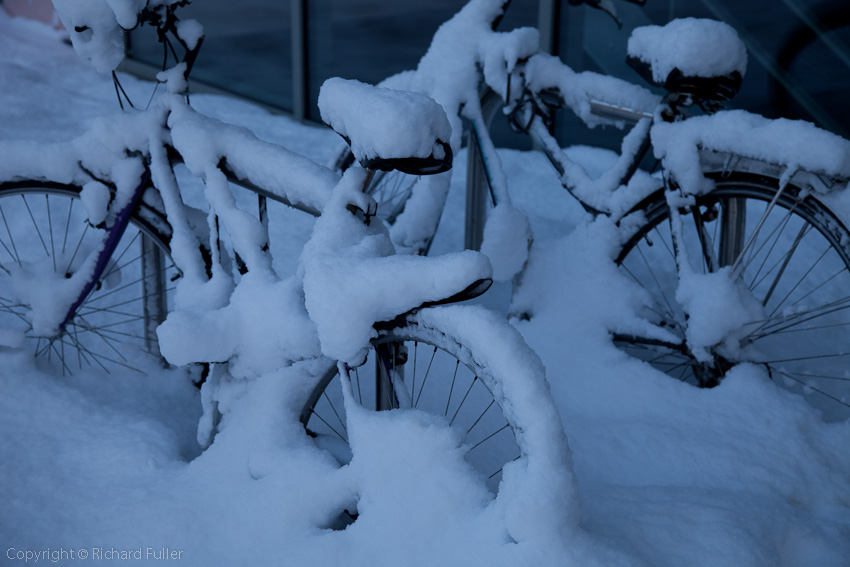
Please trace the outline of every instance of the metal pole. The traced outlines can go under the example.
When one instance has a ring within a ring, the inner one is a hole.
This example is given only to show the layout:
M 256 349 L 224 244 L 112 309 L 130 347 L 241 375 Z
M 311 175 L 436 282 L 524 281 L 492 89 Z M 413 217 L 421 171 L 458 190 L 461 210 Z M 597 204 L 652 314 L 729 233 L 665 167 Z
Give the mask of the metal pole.
M 557 55 L 559 50 L 559 39 L 560 8 L 561 0 L 540 0 L 538 12 L 538 28 L 540 32 L 540 49 L 547 53 Z
M 465 249 L 479 250 L 483 241 L 483 234 L 487 216 L 487 204 L 490 199 L 490 184 L 485 161 L 482 154 L 475 126 L 489 129 L 492 119 L 496 112 L 502 105 L 502 98 L 490 89 L 486 89 L 481 98 L 481 106 L 483 123 L 479 125 L 470 124 L 467 139 L 467 155 L 466 210 L 464 244 Z
M 291 0 L 291 16 L 292 54 L 292 112 L 295 119 L 303 121 L 307 119 L 308 97 L 308 44 L 307 21 L 307 0 Z

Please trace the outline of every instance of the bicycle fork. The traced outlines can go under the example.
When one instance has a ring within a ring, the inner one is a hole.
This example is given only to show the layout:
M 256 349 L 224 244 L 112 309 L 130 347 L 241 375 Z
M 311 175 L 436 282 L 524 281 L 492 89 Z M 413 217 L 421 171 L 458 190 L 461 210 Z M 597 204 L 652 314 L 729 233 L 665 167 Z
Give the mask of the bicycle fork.
M 111 226 L 107 228 L 93 271 L 84 282 L 76 298 L 70 306 L 61 322 L 57 327 L 55 338 L 64 334 L 69 323 L 73 320 L 83 303 L 99 283 L 107 268 L 110 260 L 129 224 L 132 211 L 136 208 L 142 195 L 148 186 L 151 173 L 146 166 L 139 183 L 127 203 L 117 213 Z M 146 343 L 150 344 L 156 338 L 146 324 L 145 333 Z M 164 315 L 164 308 L 160 297 L 157 297 L 159 305 L 154 309 L 159 313 L 152 314 L 154 317 Z M 147 262 L 146 268 L 153 270 L 157 269 L 156 263 L 161 263 L 161 259 L 157 255 L 153 262 Z M 143 242 L 143 253 L 149 252 L 154 248 L 151 242 Z M 145 298 L 146 316 L 148 315 L 147 286 L 145 285 Z

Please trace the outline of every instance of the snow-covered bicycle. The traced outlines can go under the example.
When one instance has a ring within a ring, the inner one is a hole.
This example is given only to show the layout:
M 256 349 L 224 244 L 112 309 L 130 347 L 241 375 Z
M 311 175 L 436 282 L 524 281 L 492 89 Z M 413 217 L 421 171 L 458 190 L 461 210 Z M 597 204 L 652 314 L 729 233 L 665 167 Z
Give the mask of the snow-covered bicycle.
M 384 224 L 374 219 L 380 204 L 364 191 L 375 171 L 397 169 L 418 174 L 433 174 L 451 168 L 450 126 L 440 106 L 421 94 L 397 92 L 339 79 L 325 83 L 319 102 L 327 122 L 349 142 L 358 161 L 343 176 L 279 146 L 259 140 L 251 132 L 198 114 L 188 102 L 187 78 L 204 37 L 198 23 L 177 20 L 175 12 L 185 1 L 151 1 L 138 13 L 131 1 L 57 5 L 79 51 L 107 71 L 120 61 L 120 46 L 109 38 L 141 22 L 156 26 L 161 39 L 183 47 L 186 55 L 159 75 L 160 94 L 147 110 L 128 109 L 99 119 L 81 138 L 61 143 L 1 142 L 0 151 L 0 336 L 4 347 L 31 348 L 40 360 L 58 372 L 136 370 L 140 352 L 164 356 L 171 364 L 207 363 L 209 371 L 200 389 L 204 410 L 197 437 L 206 446 L 227 423 L 229 409 L 257 377 L 291 369 L 287 392 L 278 409 L 344 463 L 349 457 L 346 410 L 409 408 L 438 427 L 451 427 L 466 458 L 493 492 L 515 492 L 505 508 L 553 509 L 548 516 L 577 522 L 577 503 L 566 439 L 539 360 L 508 321 L 479 307 L 453 305 L 484 292 L 491 282 L 489 261 L 476 251 L 434 258 L 396 255 Z M 272 266 L 264 206 L 253 212 L 237 205 L 233 190 L 236 185 L 319 217 L 293 276 L 281 278 Z M 178 162 L 200 183 L 182 187 L 174 170 Z
M 846 332 L 850 319 L 850 237 L 846 187 L 850 174 L 850 142 L 802 121 L 769 120 L 743 111 L 721 110 L 739 89 L 748 63 L 745 48 L 733 28 L 716 21 L 689 19 L 635 29 L 629 41 L 628 62 L 664 95 L 613 77 L 574 71 L 557 58 L 540 52 L 536 29 L 495 30 L 509 4 L 500 0 L 473 0 L 440 27 L 416 69 L 388 78 L 382 85 L 427 93 L 444 106 L 454 126 L 453 150 L 460 150 L 463 122 L 468 123 L 467 220 L 466 246 L 511 260 L 495 270 L 507 279 L 522 268 L 529 236 L 521 212 L 512 207 L 506 180 L 488 131 L 491 118 L 500 109 L 515 130 L 528 134 L 552 165 L 563 187 L 593 216 L 613 219 L 621 229 L 622 247 L 613 255 L 623 274 L 641 288 L 643 325 L 610 330 L 617 345 L 672 377 L 703 387 L 716 386 L 732 366 L 745 362 L 765 367 L 773 380 L 805 393 L 831 420 L 850 417 L 850 341 Z M 386 174 L 373 191 L 395 205 L 391 210 L 392 236 L 400 249 L 426 253 L 436 229 L 449 180 Z M 565 106 L 589 126 L 629 126 L 618 157 L 602 164 L 582 162 L 588 153 L 561 149 L 549 129 L 554 110 Z M 650 175 L 640 168 L 654 157 L 657 170 Z M 612 10 L 611 2 L 585 2 L 592 7 Z M 495 243 L 484 239 L 485 216 Z M 517 316 L 531 317 L 535 314 L 519 305 Z M 341 170 L 348 159 L 345 151 L 338 161 Z

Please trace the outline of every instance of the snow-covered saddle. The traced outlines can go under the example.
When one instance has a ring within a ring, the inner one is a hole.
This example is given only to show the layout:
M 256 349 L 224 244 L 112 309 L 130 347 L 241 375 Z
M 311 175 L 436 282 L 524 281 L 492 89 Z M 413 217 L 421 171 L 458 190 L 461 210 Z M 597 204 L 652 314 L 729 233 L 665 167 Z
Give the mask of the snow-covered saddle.
M 664 26 L 645 26 L 634 29 L 628 43 L 628 63 L 645 79 L 652 84 L 676 93 L 688 94 L 699 100 L 723 102 L 732 98 L 740 88 L 747 64 L 746 48 L 735 30 L 725 23 L 707 19 L 685 18 L 674 20 Z
M 427 95 L 378 87 L 355 81 L 332 77 L 322 85 L 318 100 L 322 120 L 350 144 L 354 156 L 364 168 L 386 170 L 396 169 L 406 173 L 418 175 L 441 173 L 451 168 L 452 152 L 450 145 L 451 127 L 442 107 Z

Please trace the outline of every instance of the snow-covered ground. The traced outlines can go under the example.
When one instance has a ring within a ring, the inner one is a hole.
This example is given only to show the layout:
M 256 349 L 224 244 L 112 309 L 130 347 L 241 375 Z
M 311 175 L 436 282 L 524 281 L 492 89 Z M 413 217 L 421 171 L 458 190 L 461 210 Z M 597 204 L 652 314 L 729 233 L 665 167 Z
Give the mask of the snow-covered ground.
M 169 560 L 182 565 L 561 565 L 850 566 L 850 423 L 826 424 L 803 400 L 776 387 L 758 367 L 737 367 L 719 388 L 698 391 L 625 356 L 612 345 L 608 333 L 627 312 L 627 301 L 611 283 L 617 281 L 610 258 L 611 226 L 603 221 L 592 224 L 549 176 L 542 157 L 507 150 L 502 153 L 516 205 L 528 210 L 536 237 L 522 299 L 536 315 L 518 327 L 543 360 L 571 447 L 581 502 L 581 528 L 517 544 L 508 541 L 505 527 L 440 431 L 396 416 L 369 422 L 369 447 L 382 448 L 344 469 L 302 435 L 267 436 L 270 424 L 283 432 L 291 423 L 261 423 L 245 414 L 203 454 L 194 441 L 201 405 L 199 393 L 180 370 L 104 375 L 93 371 L 62 377 L 40 372 L 26 353 L 0 350 L 0 562 L 14 566 L 38 560 L 66 565 Z M 93 117 L 116 110 L 112 82 L 97 73 L 46 27 L 0 14 L 0 139 L 68 140 L 85 131 Z M 332 131 L 298 124 L 234 99 L 197 95 L 192 100 L 198 111 L 251 128 L 258 135 L 326 163 L 339 143 Z M 312 219 L 275 208 L 272 245 L 277 271 L 287 275 L 308 237 Z M 462 238 L 464 154 L 457 157 L 450 201 L 433 252 L 456 251 Z M 354 493 L 368 505 L 354 524 L 342 532 L 324 529 L 329 514 Z M 243 407 L 263 416 L 286 369 L 258 379 Z M 146 100 L 152 87 L 126 76 L 123 82 L 134 100 Z M 497 285 L 485 302 L 506 312 L 510 291 Z

